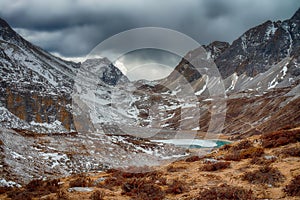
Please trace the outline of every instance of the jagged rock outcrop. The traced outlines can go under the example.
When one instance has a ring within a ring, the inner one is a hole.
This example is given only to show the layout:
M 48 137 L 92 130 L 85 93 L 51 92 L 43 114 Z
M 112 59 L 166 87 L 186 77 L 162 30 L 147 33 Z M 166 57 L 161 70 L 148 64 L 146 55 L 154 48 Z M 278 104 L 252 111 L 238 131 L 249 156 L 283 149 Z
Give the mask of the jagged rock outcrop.
M 213 59 L 217 59 L 228 47 L 229 49 L 230 44 L 227 42 L 217 41 L 215 41 L 209 44 L 210 45 L 205 45 L 203 46 L 206 51 L 208 52 L 208 56 L 212 58 Z

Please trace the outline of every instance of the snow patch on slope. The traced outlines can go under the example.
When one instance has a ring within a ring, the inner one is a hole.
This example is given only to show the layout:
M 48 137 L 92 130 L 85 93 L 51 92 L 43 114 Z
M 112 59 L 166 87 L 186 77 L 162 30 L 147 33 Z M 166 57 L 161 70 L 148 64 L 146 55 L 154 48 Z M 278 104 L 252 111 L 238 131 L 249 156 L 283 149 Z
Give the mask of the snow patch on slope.
M 266 32 L 265 36 L 267 40 L 271 38 L 271 36 L 273 36 L 277 30 L 278 28 L 275 27 L 273 22 L 272 25 L 268 27 Z

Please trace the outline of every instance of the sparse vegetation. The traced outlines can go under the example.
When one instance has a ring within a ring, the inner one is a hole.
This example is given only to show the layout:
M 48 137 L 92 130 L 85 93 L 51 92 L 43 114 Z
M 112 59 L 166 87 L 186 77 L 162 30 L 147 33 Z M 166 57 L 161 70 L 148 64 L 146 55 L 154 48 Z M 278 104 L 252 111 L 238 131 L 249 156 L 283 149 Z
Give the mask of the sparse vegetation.
M 111 176 L 105 179 L 104 183 L 101 183 L 97 185 L 99 187 L 108 189 L 112 190 L 114 187 L 121 186 L 127 181 L 131 179 L 136 179 L 150 181 L 154 184 L 159 185 L 166 185 L 166 178 L 164 177 L 162 177 L 162 173 L 157 171 L 141 172 L 138 173 L 124 172 L 120 170 L 112 169 L 108 172 L 111 173 Z
M 58 183 L 59 181 L 59 179 L 56 179 L 47 181 L 37 180 L 33 180 L 26 185 L 23 189 L 19 189 L 17 188 L 10 190 L 12 191 L 7 192 L 7 196 L 12 199 L 15 200 L 25 200 L 35 198 L 41 196 L 47 195 L 51 193 L 55 193 L 60 190 L 58 189 L 60 188 Z
M 7 192 L 12 190 L 14 188 L 10 187 L 0 187 L 0 194 L 3 194 Z
M 236 144 L 233 144 L 225 145 L 219 149 L 222 151 L 227 151 L 225 155 L 224 156 L 224 160 L 231 161 L 240 161 L 240 160 L 249 158 L 260 157 L 264 152 L 263 148 L 258 147 L 254 147 L 252 142 L 249 140 L 244 140 Z
M 105 195 L 105 193 L 103 191 L 97 190 L 93 192 L 90 197 L 91 200 L 103 200 Z
M 230 162 L 225 162 L 221 161 L 221 162 L 210 163 L 206 164 L 199 168 L 200 171 L 217 171 L 223 169 L 229 168 L 230 166 Z
M 175 162 L 165 167 L 160 172 L 149 167 L 130 167 L 125 170 L 113 169 L 107 170 L 106 174 L 101 176 L 102 180 L 97 183 L 84 174 L 72 176 L 66 181 L 69 187 L 89 187 L 94 186 L 98 187 L 92 192 L 87 193 L 87 198 L 94 200 L 100 200 L 108 198 L 113 194 L 117 199 L 121 194 L 128 198 L 138 200 L 158 200 L 166 198 L 171 199 L 223 199 L 256 199 L 256 197 L 270 197 L 257 190 L 263 183 L 265 188 L 279 187 L 283 188 L 281 196 L 284 192 L 288 196 L 299 196 L 300 176 L 296 177 L 287 185 L 283 185 L 285 178 L 283 174 L 276 168 L 269 165 L 276 161 L 274 165 L 280 164 L 282 157 L 299 157 L 300 149 L 298 143 L 270 150 L 262 148 L 259 144 L 254 145 L 251 139 L 223 146 L 219 151 L 217 151 L 200 158 L 199 156 L 192 156 L 178 162 Z M 38 199 L 42 197 L 43 199 L 54 200 L 58 199 L 62 200 L 75 199 L 79 197 L 77 193 L 69 193 L 65 188 L 61 188 L 58 179 L 50 181 L 33 180 L 21 189 L 13 188 L 0 188 L 0 195 L 6 193 L 7 197 L 16 200 Z M 186 176 L 187 169 L 192 170 L 197 174 L 197 168 L 203 173 L 199 173 L 199 177 Z M 232 170 L 237 168 L 245 173 L 242 175 L 234 176 Z M 222 183 L 229 180 L 238 179 L 238 182 L 233 181 L 233 187 Z M 251 184 L 255 189 L 254 193 L 248 189 L 247 182 Z M 196 197 L 194 192 L 188 193 L 191 189 L 195 191 L 199 190 L 200 187 L 200 191 Z M 205 183 L 209 183 L 209 187 L 200 184 L 199 181 Z M 241 165 L 236 163 L 231 161 L 240 161 Z M 241 187 L 236 185 L 244 181 Z M 247 167 L 247 164 L 252 164 L 251 168 Z M 194 183 L 198 187 L 191 187 Z M 283 143 L 273 144 L 276 146 Z M 227 178 L 227 171 L 230 178 Z M 111 190 L 108 193 L 105 189 Z M 137 145 L 141 145 L 138 140 Z M 278 139 L 272 141 L 278 142 Z M 277 133 L 275 138 L 278 138 Z M 194 167 L 187 167 L 190 165 Z M 179 173 L 181 177 L 178 178 Z
M 35 196 L 30 193 L 26 191 L 23 191 L 19 189 L 17 189 L 15 190 L 10 191 L 7 193 L 7 197 L 12 199 L 13 200 L 32 200 L 32 197 Z
M 122 186 L 122 194 L 133 197 L 133 199 L 148 200 L 154 200 L 163 199 L 165 196 L 165 192 L 159 187 L 161 186 L 156 185 L 154 181 L 150 179 L 144 178 L 131 178 L 133 179 L 128 179 Z
M 284 191 L 287 195 L 292 196 L 300 196 L 300 175 L 299 175 L 295 177 L 294 178 L 284 189 Z
M 171 184 L 168 185 L 167 193 L 173 194 L 177 195 L 175 194 L 180 194 L 188 190 L 187 184 L 184 182 L 177 179 L 176 179 L 174 180 L 173 180 Z
M 273 157 L 268 158 L 268 159 L 264 157 L 253 157 L 250 162 L 250 164 L 261 165 L 268 165 L 276 161 L 276 157 L 273 156 Z
M 292 147 L 285 149 L 284 149 L 279 152 L 278 151 L 278 155 L 288 156 L 299 157 L 300 157 L 300 146 L 295 146 L 297 147 Z
M 238 150 L 234 150 L 227 153 L 224 157 L 225 160 L 239 161 L 243 159 L 251 158 L 256 157 L 260 157 L 264 152 L 263 148 L 257 147 L 250 147 L 250 148 Z
M 91 179 L 87 177 L 84 175 L 80 175 L 79 177 L 74 180 L 70 181 L 69 186 L 70 187 L 88 187 L 92 185 L 92 183 Z
M 68 192 L 65 190 L 59 190 L 56 194 L 57 199 L 62 200 L 69 200 L 70 198 Z
M 251 141 L 247 140 L 244 140 L 231 147 L 232 152 L 233 151 L 237 151 L 247 149 L 251 147 L 253 147 L 253 145 Z
M 186 167 L 184 166 L 178 166 L 170 165 L 167 167 L 167 171 L 170 172 L 178 172 L 186 170 Z
M 262 146 L 265 148 L 272 148 L 281 146 L 293 143 L 299 142 L 300 140 L 300 131 L 299 129 L 297 130 L 281 130 L 277 131 L 262 135 Z
M 283 182 L 284 178 L 284 175 L 276 168 L 271 167 L 267 165 L 265 166 L 263 166 L 257 170 L 249 172 L 247 172 L 243 175 L 242 179 L 248 181 L 249 183 L 256 184 L 268 184 L 274 186 L 276 186 L 277 183 L 282 182 Z
M 200 157 L 198 156 L 193 156 L 186 158 L 185 161 L 188 162 L 195 162 L 200 160 Z
M 237 187 L 226 185 L 228 184 L 222 184 L 224 185 L 208 188 L 202 189 L 199 194 L 200 195 L 196 197 L 195 200 L 204 200 L 202 199 L 209 200 L 214 200 L 218 199 L 227 200 L 253 200 L 257 199 L 253 196 L 253 194 L 251 190 L 247 190 L 241 187 Z

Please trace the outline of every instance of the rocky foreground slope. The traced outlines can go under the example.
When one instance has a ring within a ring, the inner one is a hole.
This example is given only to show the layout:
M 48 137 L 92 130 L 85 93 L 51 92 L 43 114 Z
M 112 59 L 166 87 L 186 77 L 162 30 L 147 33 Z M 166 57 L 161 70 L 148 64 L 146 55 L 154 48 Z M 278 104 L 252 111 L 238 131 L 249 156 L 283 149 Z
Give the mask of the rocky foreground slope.
M 41 180 L 34 180 L 21 189 L 1 187 L 1 199 L 27 199 L 31 198 L 38 199 L 109 199 L 146 199 L 150 200 L 159 199 L 182 199 L 191 200 L 206 199 L 210 200 L 221 199 L 236 200 L 255 199 L 284 199 L 295 200 L 300 198 L 300 171 L 299 167 L 300 163 L 300 127 L 293 129 L 280 130 L 259 136 L 255 136 L 222 147 L 204 156 L 197 156 L 198 152 L 194 152 L 195 156 L 188 157 L 165 166 L 151 168 L 147 167 L 139 168 L 129 168 L 127 172 L 116 169 L 98 173 L 85 173 L 59 179 L 43 181 Z

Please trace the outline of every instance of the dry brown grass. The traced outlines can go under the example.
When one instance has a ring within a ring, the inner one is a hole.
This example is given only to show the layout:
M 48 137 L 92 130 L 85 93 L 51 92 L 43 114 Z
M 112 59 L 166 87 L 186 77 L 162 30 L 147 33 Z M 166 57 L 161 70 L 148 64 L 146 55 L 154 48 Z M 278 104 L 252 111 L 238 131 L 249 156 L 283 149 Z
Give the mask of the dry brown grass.
M 80 175 L 80 176 L 73 180 L 69 182 L 69 187 L 87 187 L 92 186 L 92 180 L 88 177 L 87 177 L 84 175 Z
M 298 129 L 294 129 L 296 130 L 281 130 L 269 133 L 262 135 L 261 140 L 262 138 L 262 146 L 265 148 L 271 148 L 283 146 L 288 144 L 295 143 L 300 141 L 300 130 Z
M 183 171 L 187 169 L 185 166 L 180 166 L 172 165 L 172 164 L 167 167 L 167 171 L 172 173 L 175 172 L 179 172 Z
M 156 184 L 157 185 L 165 185 L 166 183 L 166 179 L 161 172 L 156 171 L 142 172 L 137 173 L 127 172 L 122 171 L 120 170 L 112 169 L 107 172 L 111 173 L 109 177 L 105 179 L 104 183 L 99 183 L 97 186 L 101 188 L 104 188 L 112 190 L 115 187 L 123 186 L 125 182 L 130 181 L 128 180 L 134 179 L 143 180 L 144 182 L 151 181 L 151 182 Z
M 251 158 L 256 157 L 260 157 L 263 153 L 264 155 L 264 149 L 259 147 L 248 147 L 250 148 L 238 150 L 234 150 L 229 152 L 224 156 L 224 160 L 239 161 L 243 159 Z
M 59 179 L 55 179 L 53 180 L 46 181 L 38 180 L 33 180 L 27 184 L 24 188 L 20 189 L 17 188 L 7 192 L 7 196 L 12 199 L 15 200 L 23 199 L 25 200 L 34 198 L 58 192 L 60 188 L 59 184 Z
M 62 189 L 64 190 L 59 190 L 56 194 L 56 198 L 59 200 L 69 200 L 70 199 L 70 195 L 69 194 L 66 190 Z
M 296 157 L 300 157 L 300 146 L 295 146 L 297 147 L 292 147 L 284 149 L 282 149 L 279 153 L 278 151 L 278 156 L 281 155 L 285 157 L 291 156 Z
M 223 169 L 229 168 L 230 166 L 230 162 L 226 162 L 222 161 L 220 162 L 210 163 L 206 164 L 199 168 L 200 171 L 217 171 Z
M 247 190 L 241 187 L 230 186 L 226 184 L 224 184 L 220 186 L 216 186 L 209 188 L 202 189 L 199 194 L 196 198 L 193 199 L 198 200 L 215 200 L 219 199 L 226 200 L 254 200 L 256 199 L 253 194 L 251 190 Z
M 268 165 L 276 161 L 276 157 L 272 157 L 268 159 L 264 157 L 253 157 L 250 162 L 250 164 L 257 165 Z
M 145 178 L 131 178 L 133 179 L 128 179 L 122 186 L 122 194 L 125 195 L 132 197 L 133 199 L 148 200 L 155 200 L 162 199 L 165 197 L 165 193 L 161 188 L 160 186 L 156 185 L 154 180 L 149 179 Z
M 181 194 L 189 190 L 189 188 L 187 184 L 187 183 L 184 182 L 180 180 L 176 179 L 174 180 L 173 180 L 171 184 L 169 184 L 166 192 L 170 194 Z
M 295 177 L 294 178 L 284 189 L 284 192 L 289 196 L 296 196 L 300 197 L 300 175 L 299 175 Z
M 242 179 L 247 181 L 252 184 L 268 184 L 274 186 L 278 185 L 276 184 L 282 182 L 283 182 L 285 177 L 284 176 L 277 168 L 275 168 L 271 167 L 267 165 L 261 167 L 257 170 L 249 172 L 246 172 L 242 177 Z
M 97 190 L 93 192 L 90 197 L 91 200 L 103 200 L 105 196 L 105 193 L 103 191 Z
M 202 159 L 198 156 L 192 156 L 187 158 L 186 157 L 185 162 L 195 162 L 200 160 Z

